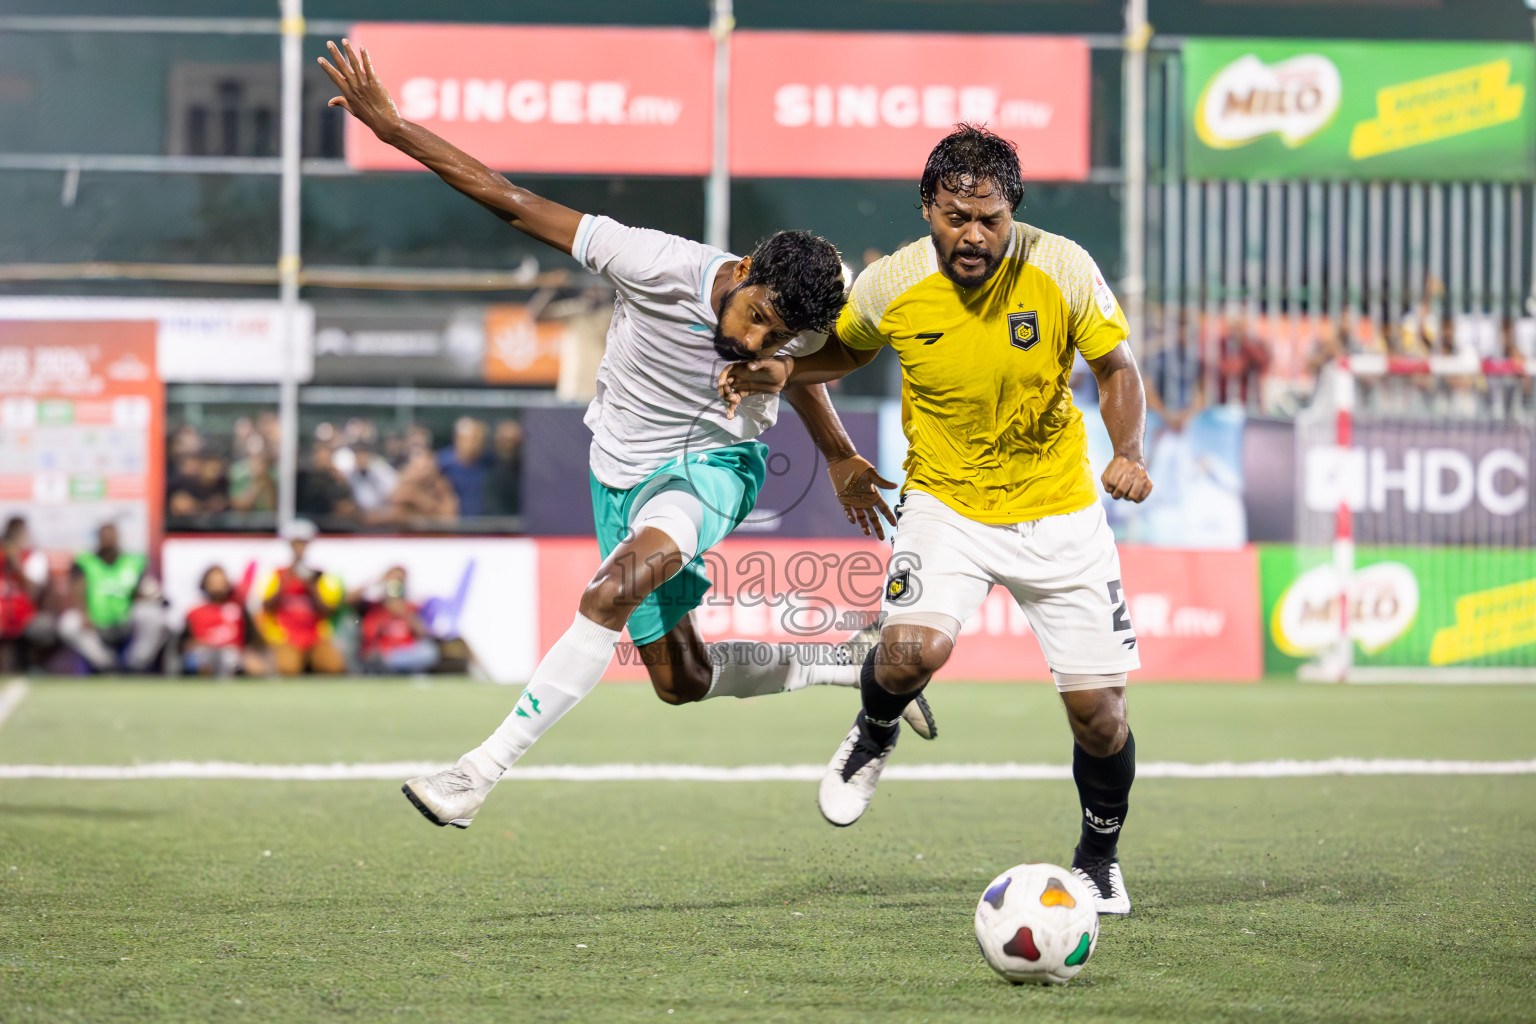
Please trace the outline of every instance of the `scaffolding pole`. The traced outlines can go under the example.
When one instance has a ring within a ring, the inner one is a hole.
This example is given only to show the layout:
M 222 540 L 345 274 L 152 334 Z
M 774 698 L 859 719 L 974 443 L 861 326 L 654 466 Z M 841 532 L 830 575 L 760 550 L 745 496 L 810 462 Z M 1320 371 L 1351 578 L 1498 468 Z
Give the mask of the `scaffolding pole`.
M 730 42 L 734 27 L 733 0 L 713 0 L 710 30 L 714 41 L 713 88 L 713 130 L 711 168 L 706 185 L 706 243 L 722 250 L 729 250 L 730 208 L 729 137 Z
M 299 315 L 302 118 L 302 47 L 304 36 L 303 0 L 281 0 L 281 108 L 280 251 L 277 265 L 283 328 L 283 364 L 279 392 L 279 415 L 280 421 L 278 527 L 280 531 L 295 519 L 297 483 L 297 458 L 299 438 L 297 370 Z
M 1147 0 L 1127 0 L 1125 11 L 1123 71 L 1124 78 L 1123 147 L 1122 159 L 1124 179 L 1122 194 L 1124 256 L 1121 292 L 1129 328 L 1129 337 L 1133 353 L 1142 351 L 1145 295 L 1146 128 L 1147 46 L 1153 30 L 1147 20 Z

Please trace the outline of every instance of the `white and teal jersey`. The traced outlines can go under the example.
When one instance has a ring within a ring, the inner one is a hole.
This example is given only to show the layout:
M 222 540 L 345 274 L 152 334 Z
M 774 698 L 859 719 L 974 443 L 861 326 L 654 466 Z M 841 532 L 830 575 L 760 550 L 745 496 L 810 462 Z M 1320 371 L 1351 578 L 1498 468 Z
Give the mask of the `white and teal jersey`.
M 572 254 L 582 265 L 612 282 L 617 294 L 606 350 L 598 371 L 596 393 L 583 420 L 593 434 L 589 463 L 594 477 L 609 488 L 630 489 L 684 452 L 695 453 L 737 444 L 756 437 L 776 422 L 779 404 L 777 395 L 746 396 L 730 420 L 716 390 L 716 377 L 725 364 L 712 347 L 717 318 L 709 299 L 720 266 L 739 258 L 712 246 L 655 230 L 624 226 L 608 217 L 587 215 L 580 219 Z M 824 335 L 802 335 L 780 351 L 786 354 L 804 354 L 820 348 Z

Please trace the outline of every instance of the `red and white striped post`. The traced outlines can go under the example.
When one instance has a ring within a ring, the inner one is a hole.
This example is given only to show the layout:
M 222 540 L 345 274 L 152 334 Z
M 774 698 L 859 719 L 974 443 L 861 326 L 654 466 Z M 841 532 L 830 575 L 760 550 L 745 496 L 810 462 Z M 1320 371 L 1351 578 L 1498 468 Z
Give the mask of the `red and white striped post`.
M 1349 500 L 1354 491 L 1350 453 L 1356 392 L 1355 374 L 1348 358 L 1339 359 L 1333 378 L 1335 414 L 1335 438 L 1339 496 L 1332 553 L 1335 572 L 1339 588 L 1339 635 L 1330 674 L 1336 682 L 1347 682 L 1353 663 L 1353 643 L 1350 631 L 1351 619 L 1351 595 L 1355 556 L 1352 513 Z

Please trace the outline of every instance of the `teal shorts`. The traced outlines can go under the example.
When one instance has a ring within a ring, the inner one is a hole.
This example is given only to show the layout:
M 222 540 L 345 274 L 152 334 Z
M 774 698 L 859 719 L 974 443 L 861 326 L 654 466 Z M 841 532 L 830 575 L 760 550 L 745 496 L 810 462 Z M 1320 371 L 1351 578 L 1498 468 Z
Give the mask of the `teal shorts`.
M 636 606 L 627 623 L 632 642 L 641 646 L 659 639 L 701 603 L 711 584 L 701 556 L 731 533 L 751 513 L 765 478 L 767 446 L 755 440 L 676 459 L 655 471 L 633 489 L 612 489 L 590 476 L 596 535 L 603 560 L 630 535 L 630 520 L 646 500 L 665 490 L 684 490 L 698 497 L 704 510 L 697 557 Z

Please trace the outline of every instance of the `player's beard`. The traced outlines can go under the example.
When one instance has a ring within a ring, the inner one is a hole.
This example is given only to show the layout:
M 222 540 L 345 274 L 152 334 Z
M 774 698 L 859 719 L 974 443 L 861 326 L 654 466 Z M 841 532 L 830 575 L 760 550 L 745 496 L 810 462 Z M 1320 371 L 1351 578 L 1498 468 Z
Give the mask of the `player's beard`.
M 740 342 L 725 335 L 723 325 L 732 300 L 744 285 L 737 285 L 727 292 L 722 301 L 712 339 L 714 349 L 721 358 L 729 362 L 751 361 L 756 355 L 743 347 Z
M 986 284 L 1001 265 L 1002 256 L 985 249 L 979 249 L 964 245 L 959 245 L 940 261 L 941 269 L 945 276 L 958 285 L 965 288 L 976 288 Z M 978 272 L 963 272 L 954 261 L 963 256 L 980 256 L 985 262 Z M 939 239 L 935 236 L 933 240 L 937 250 L 939 245 Z

